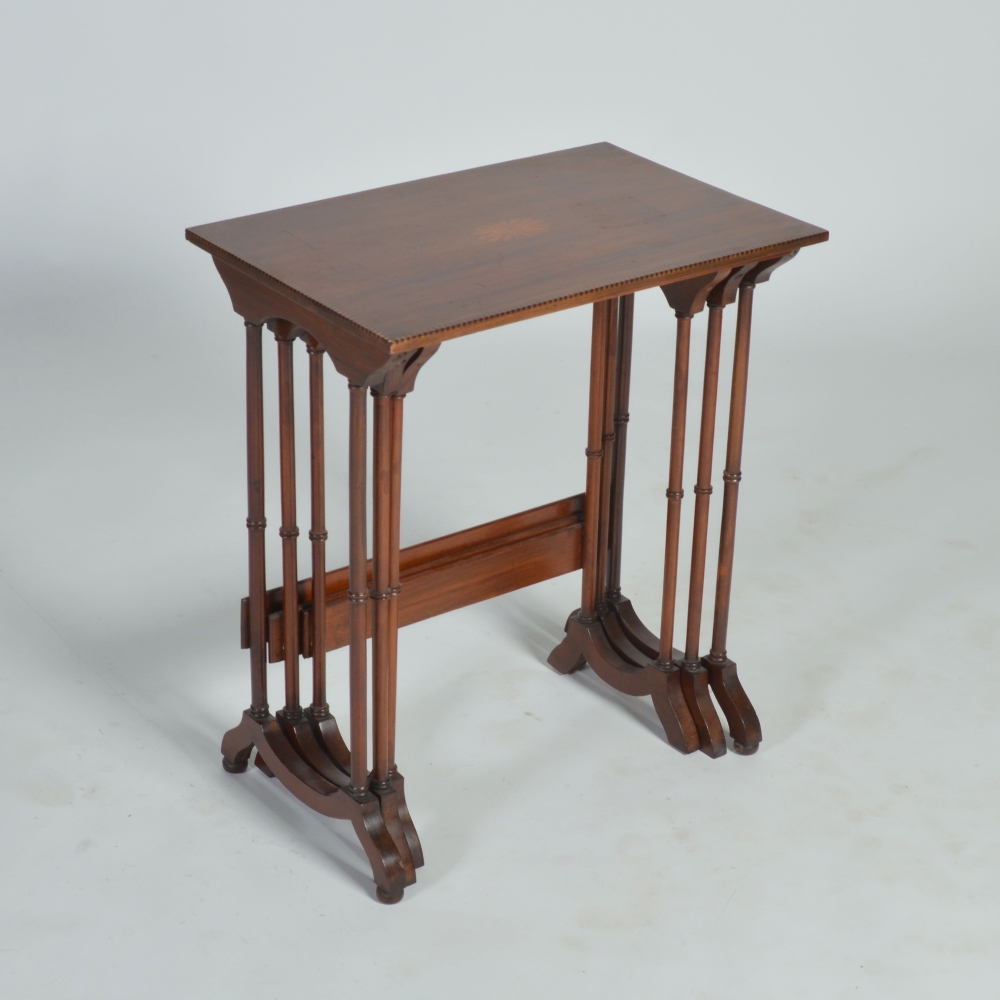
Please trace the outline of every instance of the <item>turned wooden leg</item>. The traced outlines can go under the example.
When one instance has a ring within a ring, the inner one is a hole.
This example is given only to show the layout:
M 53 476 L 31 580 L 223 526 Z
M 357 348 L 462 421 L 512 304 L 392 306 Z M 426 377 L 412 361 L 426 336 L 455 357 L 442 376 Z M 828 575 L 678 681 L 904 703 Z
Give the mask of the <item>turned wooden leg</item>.
M 312 551 L 311 610 L 312 699 L 305 725 L 295 725 L 295 738 L 304 759 L 327 779 L 342 785 L 349 766 L 349 753 L 334 716 L 330 713 L 327 698 L 326 555 L 325 468 L 324 390 L 323 367 L 325 351 L 313 337 L 307 337 L 309 364 L 311 509 L 311 527 L 309 533 Z
M 581 616 L 584 621 L 593 621 L 603 592 L 603 582 L 599 577 L 599 552 L 603 521 L 602 502 L 602 474 L 605 469 L 603 443 L 608 373 L 608 348 L 611 338 L 611 300 L 595 303 L 593 318 L 590 381 L 590 399 L 587 446 L 585 452 L 587 459 L 583 553 Z
M 302 715 L 299 687 L 299 655 L 297 545 L 299 530 L 297 526 L 296 499 L 293 356 L 295 330 L 290 324 L 280 323 L 275 333 L 278 350 L 278 388 L 281 513 L 282 564 L 284 625 L 285 705 L 279 714 L 288 720 L 298 720 Z
M 373 760 L 372 787 L 388 786 L 390 767 L 390 707 L 389 624 L 388 608 L 391 536 L 391 467 L 392 449 L 391 396 L 374 395 L 374 436 L 373 577 L 372 599 L 374 604 L 372 643 L 373 657 Z
M 700 664 L 685 664 L 684 658 L 676 659 L 673 652 L 673 638 L 677 590 L 677 572 L 683 479 L 683 467 L 689 367 L 691 318 L 702 310 L 711 292 L 731 272 L 725 271 L 705 277 L 683 281 L 662 289 L 677 318 L 670 461 L 667 494 L 668 501 L 660 637 L 655 667 L 665 672 L 677 670 L 687 706 L 697 733 L 699 748 L 711 757 L 718 757 L 726 752 L 724 734 L 708 690 L 707 676 Z
M 324 349 L 311 337 L 307 347 L 309 359 L 310 407 L 311 507 L 311 526 L 309 534 L 312 548 L 312 631 L 313 687 L 310 711 L 316 720 L 329 718 L 326 685 L 326 619 L 325 608 L 326 582 L 326 544 L 328 536 L 325 517 L 325 449 L 323 367 Z
M 729 724 L 736 752 L 746 754 L 755 752 L 762 738 L 759 719 L 739 680 L 735 663 L 728 658 L 726 647 L 730 605 L 735 533 L 745 416 L 754 278 L 752 273 L 740 284 L 725 472 L 721 530 L 711 651 L 703 661 L 710 674 L 713 690 Z
M 624 486 L 629 405 L 634 305 L 634 294 L 620 297 L 618 311 L 618 328 L 613 426 L 614 432 L 612 466 L 612 484 L 609 517 L 608 566 L 605 596 L 608 601 L 613 601 L 621 596 L 621 569 L 624 505 Z
M 605 340 L 604 393 L 601 410 L 602 421 L 600 451 L 600 514 L 598 520 L 595 575 L 595 609 L 600 612 L 606 601 L 611 535 L 612 496 L 614 483 L 615 401 L 617 392 L 619 348 L 618 298 L 608 300 L 605 320 L 607 333 Z
M 675 356 L 669 473 L 667 492 L 667 513 L 660 630 L 658 654 L 653 667 L 662 672 L 671 688 L 680 687 L 696 730 L 698 747 L 712 757 L 720 754 L 719 741 L 715 736 L 721 736 L 721 730 L 716 734 L 710 725 L 714 708 L 699 696 L 698 687 L 691 684 L 691 677 L 674 658 L 673 639 L 676 608 L 680 525 L 683 494 L 683 464 L 685 440 L 690 344 L 691 314 L 678 312 Z M 722 737 L 721 752 L 725 752 L 725 743 Z
M 583 583 L 581 609 L 570 616 L 566 626 L 566 638 L 551 652 L 548 663 L 565 674 L 587 663 L 607 683 L 626 694 L 651 696 L 669 743 L 684 753 L 699 748 L 699 738 L 684 698 L 676 665 L 662 671 L 651 662 L 657 651 L 643 648 L 635 633 L 648 633 L 637 620 L 631 633 L 619 617 L 624 601 L 608 599 L 608 586 L 613 563 L 612 546 L 618 546 L 612 513 L 617 488 L 617 466 L 625 458 L 615 459 L 615 420 L 622 381 L 622 350 L 618 346 L 617 301 L 595 303 L 592 342 L 587 454 L 587 485 L 582 546 Z
M 247 323 L 248 526 L 250 535 L 250 588 L 246 624 L 252 671 L 252 702 L 239 724 L 222 738 L 223 763 L 227 770 L 244 771 L 255 748 L 255 764 L 309 806 L 327 816 L 351 820 L 370 862 L 380 902 L 398 902 L 424 858 L 405 800 L 403 779 L 394 766 L 396 600 L 400 587 L 399 538 L 402 396 L 431 350 L 401 357 L 382 377 L 407 386 L 374 393 L 376 402 L 374 591 L 377 596 L 374 637 L 375 774 L 368 775 L 367 675 L 368 583 L 366 523 L 366 386 L 350 383 L 349 483 L 350 557 L 349 561 L 351 750 L 347 748 L 327 705 L 326 652 L 330 644 L 327 617 L 323 348 L 310 334 L 281 319 L 269 323 L 278 343 L 279 412 L 283 577 L 280 591 L 268 595 L 264 588 L 263 406 L 261 325 Z M 309 380 L 312 577 L 297 581 L 294 408 L 292 366 L 295 339 L 305 339 L 309 356 Z M 267 615 L 280 610 L 287 704 L 274 717 L 268 712 L 266 687 Z M 307 712 L 302 710 L 299 688 L 299 657 L 313 656 L 312 699 Z
M 246 323 L 246 387 L 248 512 L 247 519 L 249 558 L 249 622 L 251 677 L 251 702 L 249 713 L 254 719 L 260 721 L 268 717 L 267 686 L 265 544 L 264 450 L 262 348 L 262 325 Z M 253 744 L 236 736 L 239 727 L 226 735 L 223 745 L 223 768 L 237 774 L 246 770 Z
M 350 770 L 352 795 L 364 794 L 368 784 L 367 757 L 368 750 L 367 673 L 367 605 L 369 598 L 367 575 L 367 471 L 366 467 L 367 441 L 367 395 L 365 387 L 351 384 L 349 388 L 350 401 L 349 456 L 349 588 L 350 614 L 349 666 L 350 704 Z
M 609 335 L 610 301 L 594 303 L 592 329 L 588 428 L 587 445 L 585 451 L 587 460 L 584 521 L 582 544 L 582 579 L 581 608 L 570 618 L 589 626 L 597 621 L 597 609 L 603 586 L 597 571 L 601 513 L 601 499 L 604 420 Z M 568 633 L 566 638 L 549 654 L 548 663 L 561 673 L 570 673 L 582 667 L 586 661 L 579 644 Z
M 373 584 L 374 615 L 373 622 L 373 768 L 370 787 L 379 800 L 386 825 L 395 842 L 408 879 L 415 880 L 415 869 L 423 863 L 422 850 L 405 803 L 402 778 L 395 767 L 396 660 L 398 628 L 400 495 L 403 394 L 384 395 L 374 392 L 374 427 Z
M 697 480 L 694 488 L 695 505 L 686 637 L 682 665 L 682 685 L 698 729 L 702 747 L 711 756 L 721 756 L 726 751 L 725 738 L 709 693 L 709 674 L 699 661 L 699 649 L 705 568 L 713 450 L 723 309 L 722 305 L 710 304 L 709 309 L 699 448 Z
M 388 764 L 390 776 L 395 769 L 396 708 L 399 594 L 401 589 L 400 572 L 400 519 L 403 411 L 403 396 L 391 396 L 390 401 L 390 476 L 388 565 L 386 621 L 386 638 L 388 669 L 387 699 L 388 703 Z

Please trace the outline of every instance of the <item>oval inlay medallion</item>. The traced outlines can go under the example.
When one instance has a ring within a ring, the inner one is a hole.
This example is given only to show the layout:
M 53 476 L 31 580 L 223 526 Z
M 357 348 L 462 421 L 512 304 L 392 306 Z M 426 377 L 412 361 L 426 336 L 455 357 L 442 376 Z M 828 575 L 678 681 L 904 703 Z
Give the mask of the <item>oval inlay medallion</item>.
M 549 223 L 537 219 L 529 218 L 512 218 L 482 226 L 474 230 L 472 235 L 479 241 L 491 243 L 509 241 L 537 235 L 549 228 Z

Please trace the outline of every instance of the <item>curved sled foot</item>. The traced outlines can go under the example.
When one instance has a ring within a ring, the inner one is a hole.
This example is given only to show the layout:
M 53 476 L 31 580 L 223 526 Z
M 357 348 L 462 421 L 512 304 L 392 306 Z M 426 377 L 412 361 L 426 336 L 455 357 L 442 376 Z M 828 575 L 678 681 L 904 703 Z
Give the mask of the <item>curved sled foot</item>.
M 647 668 L 651 681 L 651 693 L 654 706 L 670 745 L 685 755 L 701 748 L 701 739 L 682 687 L 681 672 L 674 663 L 666 666 L 653 662 Z
M 423 864 L 422 850 L 407 809 L 403 792 L 403 778 L 395 771 L 383 788 L 373 782 L 370 792 L 378 801 L 381 814 L 387 831 L 393 843 L 405 876 L 405 885 L 410 885 L 416 882 L 416 868 Z
M 734 742 L 734 752 L 743 755 L 754 754 L 763 738 L 758 716 L 738 677 L 737 664 L 728 658 L 721 662 L 715 662 L 709 657 L 703 657 L 701 663 L 708 672 L 713 694 L 725 716 Z
M 689 753 L 699 748 L 701 742 L 682 690 L 678 670 L 673 666 L 663 668 L 656 664 L 629 640 L 610 611 L 602 609 L 601 616 L 592 621 L 584 620 L 577 611 L 567 622 L 567 636 L 550 657 L 549 663 L 567 673 L 587 662 L 599 677 L 616 690 L 635 696 L 651 695 L 668 743 L 682 753 Z
M 586 661 L 570 634 L 570 626 L 579 611 L 575 611 L 569 618 L 564 629 L 567 633 L 567 637 L 553 649 L 547 660 L 548 664 L 562 674 L 569 674 L 583 667 Z
M 254 746 L 252 736 L 245 730 L 244 721 L 241 724 L 227 732 L 223 738 L 221 748 L 223 769 L 229 773 L 242 773 L 246 771 L 249 763 L 249 759 Z
M 709 691 L 709 672 L 698 663 L 683 663 L 680 669 L 681 684 L 687 704 L 693 718 L 699 738 L 699 749 L 710 757 L 716 758 L 725 754 L 727 749 L 724 732 Z
M 300 801 L 323 815 L 350 820 L 371 866 L 379 901 L 398 902 L 406 886 L 415 883 L 415 868 L 423 864 L 423 855 L 403 794 L 403 779 L 395 772 L 384 790 L 367 790 L 355 794 L 347 788 L 348 778 L 335 762 L 336 740 L 325 720 L 310 720 L 304 712 L 301 717 L 290 718 L 284 713 L 259 720 L 246 711 L 239 725 L 227 733 L 222 742 L 223 763 L 227 770 L 246 768 L 251 752 L 256 749 L 255 763 L 264 773 L 276 778 Z

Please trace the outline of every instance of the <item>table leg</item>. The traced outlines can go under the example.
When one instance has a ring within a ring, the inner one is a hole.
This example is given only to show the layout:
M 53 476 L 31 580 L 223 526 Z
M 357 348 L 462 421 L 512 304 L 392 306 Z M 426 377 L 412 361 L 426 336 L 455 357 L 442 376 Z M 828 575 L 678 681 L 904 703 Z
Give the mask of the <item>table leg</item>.
M 609 299 L 607 303 L 604 378 L 604 397 L 601 408 L 600 469 L 600 489 L 599 502 L 600 516 L 598 520 L 595 566 L 595 608 L 599 611 L 606 602 L 612 531 L 612 513 L 614 480 L 616 428 L 614 421 L 618 382 L 619 342 L 618 299 Z
M 369 860 L 381 902 L 401 900 L 405 886 L 414 882 L 412 855 L 406 830 L 399 830 L 406 814 L 401 785 L 390 788 L 388 808 L 366 785 L 365 655 L 364 603 L 360 603 L 360 644 L 355 640 L 352 658 L 352 724 L 361 703 L 360 725 L 352 726 L 352 736 L 362 749 L 352 762 L 325 700 L 325 616 L 316 612 L 325 608 L 325 515 L 322 350 L 310 350 L 310 442 L 311 446 L 313 575 L 302 593 L 296 579 L 296 537 L 292 355 L 294 340 L 302 333 L 285 321 L 274 321 L 278 348 L 283 568 L 283 583 L 279 605 L 284 617 L 283 641 L 286 660 L 286 707 L 272 717 L 267 709 L 265 625 L 269 609 L 264 574 L 264 474 L 261 324 L 247 323 L 248 524 L 250 544 L 249 624 L 252 701 L 239 724 L 222 739 L 223 766 L 230 771 L 245 771 L 252 751 L 256 748 L 256 764 L 268 777 L 276 777 L 300 800 L 325 816 L 350 819 Z M 366 589 L 366 559 L 364 535 L 365 390 L 360 388 L 352 397 L 352 565 L 355 585 L 360 565 L 361 591 Z M 303 593 L 313 600 L 314 697 L 309 712 L 302 712 L 298 690 L 299 624 Z M 349 790 L 348 768 L 360 770 L 359 783 Z M 361 647 L 361 684 L 358 692 L 356 658 Z M 354 401 L 360 395 L 360 421 Z
M 278 346 L 278 377 L 279 439 L 281 502 L 281 526 L 278 531 L 282 541 L 283 606 L 285 611 L 284 646 L 285 705 L 279 714 L 289 720 L 298 719 L 302 714 L 299 696 L 299 645 L 297 547 L 299 531 L 296 522 L 296 493 L 293 364 L 294 328 L 283 325 L 275 335 Z
M 307 337 L 307 351 L 309 359 L 311 516 L 310 532 L 312 564 L 312 627 L 313 693 L 306 726 L 295 726 L 298 743 L 303 757 L 320 773 L 332 781 L 342 783 L 350 767 L 350 754 L 327 702 L 326 681 L 327 630 L 326 625 L 326 543 L 328 536 L 325 511 L 325 454 L 324 387 L 323 367 L 325 351 L 313 337 Z
M 386 825 L 396 844 L 408 880 L 415 880 L 415 869 L 423 863 L 422 850 L 405 802 L 402 777 L 395 768 L 396 667 L 398 632 L 399 558 L 403 395 L 374 393 L 374 421 L 373 592 L 374 607 L 373 626 L 373 768 L 370 790 L 378 797 Z
M 607 584 L 605 594 L 606 600 L 613 601 L 621 596 L 621 560 L 624 508 L 624 480 L 626 460 L 627 430 L 628 426 L 634 304 L 634 294 L 619 298 L 618 315 L 618 335 L 616 363 L 616 381 L 613 426 L 613 483 L 611 497 Z
M 739 489 L 744 428 L 754 280 L 751 275 L 740 284 L 726 462 L 723 478 L 724 490 L 712 643 L 710 654 L 701 661 L 709 671 L 713 691 L 728 721 L 736 752 L 746 754 L 755 752 L 762 738 L 759 719 L 739 680 L 736 663 L 728 658 L 726 648 L 730 604 L 737 506 Z
M 708 672 L 699 661 L 699 649 L 707 542 L 709 506 L 712 489 L 711 481 L 723 310 L 722 304 L 710 304 L 709 308 L 699 447 L 697 479 L 694 487 L 695 503 L 686 635 L 683 660 L 681 664 L 683 689 L 700 735 L 702 749 L 714 758 L 726 752 L 725 737 L 709 693 Z
M 622 692 L 635 695 L 651 695 L 669 743 L 686 753 L 698 748 L 698 736 L 681 690 L 678 669 L 662 670 L 654 666 L 652 655 L 635 647 L 623 630 L 607 596 L 608 583 L 607 568 L 615 562 L 607 549 L 616 532 L 612 525 L 612 499 L 616 494 L 614 449 L 615 441 L 614 411 L 623 375 L 617 368 L 623 357 L 617 346 L 617 311 L 613 300 L 595 303 L 592 339 L 589 419 L 588 423 L 586 512 L 584 521 L 582 606 L 567 620 L 565 639 L 551 652 L 548 663 L 561 672 L 569 673 L 587 663 L 603 680 Z
M 367 620 L 369 595 L 367 575 L 367 393 L 365 387 L 351 384 L 349 388 L 350 401 L 349 457 L 349 577 L 350 625 L 349 658 L 351 766 L 351 792 L 356 795 L 363 794 L 368 784 L 367 758 L 368 738 Z
M 267 692 L 266 609 L 265 544 L 264 459 L 262 325 L 247 322 L 245 326 L 246 336 L 246 396 L 248 513 L 247 520 L 249 556 L 249 617 L 251 680 L 251 704 L 249 712 L 253 719 L 261 721 L 269 716 Z M 243 739 L 238 727 L 226 735 L 223 744 L 223 768 L 233 773 L 245 772 L 254 743 Z

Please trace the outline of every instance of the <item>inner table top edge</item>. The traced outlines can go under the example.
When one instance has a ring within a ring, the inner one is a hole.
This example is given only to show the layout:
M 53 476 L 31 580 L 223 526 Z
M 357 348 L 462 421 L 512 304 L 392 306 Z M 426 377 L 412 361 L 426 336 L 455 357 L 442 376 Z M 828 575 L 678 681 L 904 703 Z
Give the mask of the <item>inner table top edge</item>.
M 823 231 L 801 238 L 661 271 L 520 307 L 457 324 L 393 340 L 374 331 L 322 304 L 228 251 L 222 249 L 188 228 L 185 235 L 190 242 L 295 302 L 315 312 L 318 317 L 336 325 L 348 332 L 374 343 L 391 354 L 399 354 L 473 333 L 506 325 L 539 316 L 707 273 L 715 269 L 782 255 L 806 246 L 829 240 L 829 231 Z
M 823 231 L 808 237 L 787 241 L 642 276 L 541 302 L 462 323 L 398 339 L 391 342 L 390 354 L 402 353 L 488 329 L 511 324 L 527 319 L 650 288 L 706 273 L 722 268 L 784 255 L 800 248 L 828 241 L 830 232 Z

